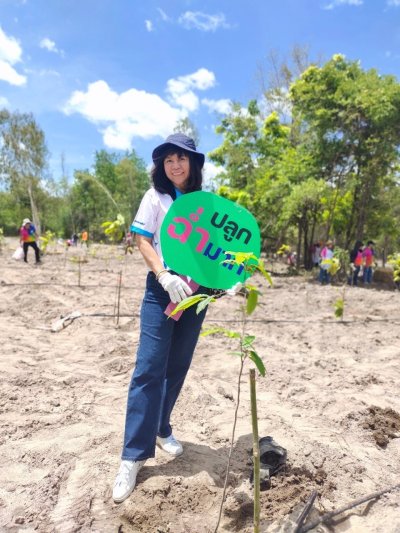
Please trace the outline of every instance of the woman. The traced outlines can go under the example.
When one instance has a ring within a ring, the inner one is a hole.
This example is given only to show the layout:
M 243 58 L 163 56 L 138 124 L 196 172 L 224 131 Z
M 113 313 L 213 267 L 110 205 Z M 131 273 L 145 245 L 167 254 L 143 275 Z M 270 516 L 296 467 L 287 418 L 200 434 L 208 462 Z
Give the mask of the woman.
M 374 261 L 374 257 L 375 253 L 373 248 L 374 242 L 372 241 L 368 241 L 367 244 L 362 253 L 363 261 L 363 282 L 367 284 L 371 284 L 372 280 L 372 275 L 373 273 L 372 268 Z
M 358 286 L 358 279 L 363 259 L 362 253 L 363 249 L 363 244 L 361 240 L 357 240 L 352 251 L 350 253 L 350 266 L 352 271 L 352 275 L 350 279 L 350 283 L 354 286 Z
M 197 151 L 194 141 L 180 132 L 167 137 L 166 142 L 154 149 L 152 156 L 154 166 L 152 172 L 153 187 L 144 195 L 131 229 L 136 235 L 137 246 L 150 270 L 147 276 L 146 287 L 141 310 L 141 329 L 135 369 L 129 387 L 121 465 L 114 484 L 113 497 L 115 502 L 123 502 L 135 488 L 137 474 L 147 458 L 154 457 L 156 444 L 163 450 L 174 457 L 183 453 L 182 445 L 174 437 L 170 423 L 170 416 L 189 368 L 205 314 L 205 310 L 197 315 L 194 307 L 187 309 L 177 321 L 168 318 L 164 311 L 170 302 L 177 303 L 192 294 L 189 281 L 170 271 L 163 261 L 160 243 L 160 229 L 166 213 L 174 200 L 182 194 L 201 190 L 204 155 Z M 196 292 L 204 292 L 204 288 L 199 287 Z
M 330 263 L 324 263 L 324 260 L 331 261 L 334 255 L 333 247 L 334 249 L 333 241 L 328 240 L 324 248 L 322 249 L 320 254 L 321 258 L 319 277 L 320 284 L 329 284 L 331 281 L 331 276 L 329 272 L 330 267 Z

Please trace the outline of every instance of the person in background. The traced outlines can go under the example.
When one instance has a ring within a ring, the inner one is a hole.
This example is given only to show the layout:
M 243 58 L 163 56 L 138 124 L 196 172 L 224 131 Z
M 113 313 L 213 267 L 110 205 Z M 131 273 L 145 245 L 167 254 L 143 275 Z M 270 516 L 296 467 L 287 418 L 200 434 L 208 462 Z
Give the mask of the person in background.
M 88 246 L 88 232 L 85 230 L 83 230 L 81 236 L 81 246 L 86 245 L 87 248 Z
M 78 242 L 78 235 L 74 232 L 71 238 L 72 244 L 73 246 L 77 246 Z
M 23 248 L 24 256 L 24 262 L 28 263 L 27 256 L 28 248 L 31 247 L 34 249 L 35 254 L 35 258 L 36 264 L 41 264 L 40 255 L 40 251 L 36 241 L 39 236 L 38 235 L 35 227 L 29 218 L 25 218 L 20 229 L 20 243 Z
M 128 252 L 132 254 L 133 252 L 133 236 L 132 232 L 127 232 L 125 236 L 124 249 L 125 256 Z
M 321 251 L 321 247 L 319 242 L 318 242 L 314 244 L 312 248 L 312 259 L 313 267 L 319 267 L 321 259 L 320 255 Z
M 321 284 L 329 284 L 331 281 L 331 277 L 329 271 L 331 265 L 328 263 L 324 263 L 324 260 L 332 260 L 334 253 L 334 248 L 333 241 L 328 240 L 325 245 L 321 251 L 321 259 L 319 276 L 319 280 Z
M 349 283 L 354 286 L 358 286 L 358 279 L 363 260 L 362 251 L 363 253 L 363 243 L 358 239 L 355 244 L 353 249 L 350 253 L 350 261 L 351 273 Z
M 155 148 L 152 155 L 154 165 L 152 171 L 153 187 L 145 193 L 131 228 L 136 235 L 137 247 L 149 269 L 144 297 L 141 309 L 140 335 L 135 367 L 128 393 L 125 428 L 120 467 L 113 488 L 113 500 L 118 503 L 124 501 L 134 489 L 138 472 L 148 458 L 154 457 L 156 445 L 173 457 L 183 454 L 183 446 L 174 436 L 170 422 L 170 417 L 190 366 L 205 314 L 205 309 L 197 315 L 195 306 L 186 309 L 177 321 L 168 317 L 165 311 L 170 302 L 177 303 L 196 292 L 205 292 L 206 288 L 200 287 L 188 278 L 170 270 L 164 263 L 160 242 L 160 229 L 165 216 L 175 199 L 183 194 L 202 190 L 202 172 L 205 156 L 197 151 L 194 141 L 181 132 L 169 136 L 164 143 Z
M 374 243 L 373 241 L 368 241 L 367 244 L 362 253 L 363 261 L 363 282 L 367 284 L 371 284 L 372 280 L 373 271 L 372 266 L 374 262 L 374 255 L 375 255 L 373 247 Z

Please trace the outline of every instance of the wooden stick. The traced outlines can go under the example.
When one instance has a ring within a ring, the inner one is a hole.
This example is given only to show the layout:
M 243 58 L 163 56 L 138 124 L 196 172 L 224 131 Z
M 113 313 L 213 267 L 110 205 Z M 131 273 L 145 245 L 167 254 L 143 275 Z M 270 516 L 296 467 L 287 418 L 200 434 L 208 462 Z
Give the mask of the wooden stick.
M 120 311 L 120 300 L 121 294 L 122 276 L 122 269 L 119 273 L 118 283 L 117 302 L 117 319 L 116 323 L 117 327 L 119 325 Z
M 260 454 L 258 430 L 257 408 L 256 393 L 256 387 L 255 368 L 250 368 L 250 385 L 251 407 L 252 428 L 253 436 L 253 452 L 254 464 L 253 468 L 254 474 L 253 478 L 254 486 L 254 533 L 259 533 L 260 529 Z

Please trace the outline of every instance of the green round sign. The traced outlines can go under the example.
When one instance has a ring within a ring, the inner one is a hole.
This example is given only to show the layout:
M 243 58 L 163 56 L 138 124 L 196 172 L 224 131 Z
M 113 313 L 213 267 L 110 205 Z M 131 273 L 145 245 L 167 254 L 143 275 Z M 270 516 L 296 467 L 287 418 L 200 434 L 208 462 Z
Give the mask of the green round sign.
M 223 262 L 232 258 L 228 252 L 238 252 L 253 253 L 258 259 L 260 255 L 260 233 L 258 225 L 252 214 L 246 209 L 231 201 L 209 192 L 201 191 L 182 195 L 174 201 L 164 219 L 161 229 L 161 246 L 164 260 L 168 267 L 182 275 L 190 276 L 195 282 L 208 288 L 221 289 L 229 289 L 238 282 L 246 280 L 251 274 L 244 269 L 244 265 L 234 264 Z

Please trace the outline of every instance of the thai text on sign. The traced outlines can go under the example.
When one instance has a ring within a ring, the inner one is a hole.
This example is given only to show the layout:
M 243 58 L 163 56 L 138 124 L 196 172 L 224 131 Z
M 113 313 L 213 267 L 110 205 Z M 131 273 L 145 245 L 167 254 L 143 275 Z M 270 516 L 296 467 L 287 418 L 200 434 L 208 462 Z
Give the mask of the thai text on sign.
M 260 233 L 258 225 L 252 214 L 245 208 L 231 201 L 209 192 L 200 191 L 183 195 L 174 201 L 164 219 L 161 230 L 161 246 L 164 259 L 167 266 L 179 274 L 189 276 L 200 285 L 216 289 L 228 289 L 239 281 L 245 281 L 250 275 L 242 265 L 227 263 L 233 256 L 228 252 L 251 252 L 258 258 L 260 254 Z

